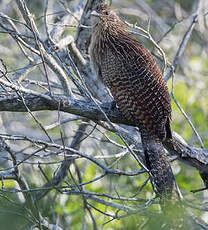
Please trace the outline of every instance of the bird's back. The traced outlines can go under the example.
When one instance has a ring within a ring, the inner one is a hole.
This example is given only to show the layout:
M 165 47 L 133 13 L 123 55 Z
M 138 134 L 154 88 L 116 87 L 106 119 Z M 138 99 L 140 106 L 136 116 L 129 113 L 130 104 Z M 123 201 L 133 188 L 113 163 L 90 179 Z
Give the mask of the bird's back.
M 167 131 L 170 135 L 169 124 L 169 120 L 171 117 L 171 109 L 170 98 L 166 84 L 163 79 L 161 72 L 156 62 L 148 50 L 143 47 L 140 43 L 126 33 L 115 36 L 108 37 L 108 41 L 101 41 L 105 44 L 100 44 L 100 49 L 97 53 L 97 60 L 99 64 L 101 78 L 106 86 L 109 88 L 119 108 L 127 119 L 137 121 L 146 128 L 149 133 L 160 138 L 161 140 L 165 140 Z

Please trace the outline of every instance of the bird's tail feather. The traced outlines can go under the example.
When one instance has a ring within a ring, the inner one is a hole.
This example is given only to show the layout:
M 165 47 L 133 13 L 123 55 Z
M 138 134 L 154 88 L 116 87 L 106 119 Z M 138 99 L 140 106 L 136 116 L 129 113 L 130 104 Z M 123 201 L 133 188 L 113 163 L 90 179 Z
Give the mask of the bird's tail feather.
M 172 197 L 173 193 L 175 193 L 176 185 L 175 179 L 170 165 L 167 158 L 162 142 L 159 138 L 154 138 L 149 136 L 145 129 L 144 128 L 141 132 L 142 143 L 143 145 L 146 163 L 148 169 L 149 169 L 151 180 L 151 182 L 155 191 L 157 195 L 168 198 Z

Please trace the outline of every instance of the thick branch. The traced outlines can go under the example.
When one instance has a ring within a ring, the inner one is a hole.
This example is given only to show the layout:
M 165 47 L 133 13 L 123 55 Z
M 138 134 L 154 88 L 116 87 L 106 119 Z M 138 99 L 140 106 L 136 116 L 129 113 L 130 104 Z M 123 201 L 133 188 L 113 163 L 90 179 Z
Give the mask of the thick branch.
M 27 106 L 31 111 L 54 110 L 59 110 L 63 112 L 69 113 L 82 116 L 90 119 L 96 121 L 100 120 L 104 121 L 106 120 L 104 115 L 94 103 L 73 99 L 73 98 L 60 95 L 56 95 L 51 98 L 47 96 L 42 97 L 41 95 L 39 96 L 25 94 L 24 97 L 24 101 Z M 203 149 L 197 148 L 187 145 L 183 139 L 177 134 L 173 132 L 173 139 L 165 142 L 163 144 L 170 154 L 178 156 L 179 160 L 198 169 L 201 175 L 202 174 L 205 181 L 208 180 L 208 149 Z M 27 110 L 21 99 L 17 96 L 12 95 L 10 96 L 0 98 L 0 111 L 21 112 L 27 112 Z M 101 106 L 102 110 L 106 113 L 111 122 L 134 126 L 137 126 L 134 123 L 127 121 L 117 109 L 110 111 L 106 106 Z

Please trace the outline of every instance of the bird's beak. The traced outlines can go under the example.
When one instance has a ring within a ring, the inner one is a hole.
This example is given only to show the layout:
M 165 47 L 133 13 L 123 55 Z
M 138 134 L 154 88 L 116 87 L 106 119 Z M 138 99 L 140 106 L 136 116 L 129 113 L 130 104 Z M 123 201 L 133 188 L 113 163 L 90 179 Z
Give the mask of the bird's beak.
M 91 13 L 91 16 L 100 17 L 100 14 L 95 10 L 94 9 Z

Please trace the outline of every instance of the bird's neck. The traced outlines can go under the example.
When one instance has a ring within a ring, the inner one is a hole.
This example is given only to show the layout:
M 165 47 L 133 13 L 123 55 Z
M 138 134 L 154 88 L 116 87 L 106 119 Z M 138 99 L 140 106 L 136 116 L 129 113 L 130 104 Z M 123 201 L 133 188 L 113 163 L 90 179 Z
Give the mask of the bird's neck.
M 127 34 L 127 33 L 123 28 L 112 26 L 114 25 L 109 26 L 103 25 L 98 25 L 94 27 L 93 26 L 92 35 L 92 39 L 93 39 L 95 43 L 93 43 L 98 45 L 102 43 L 104 46 L 104 44 L 108 44 L 111 39 L 112 41 L 112 39 L 116 42 L 120 37 Z

